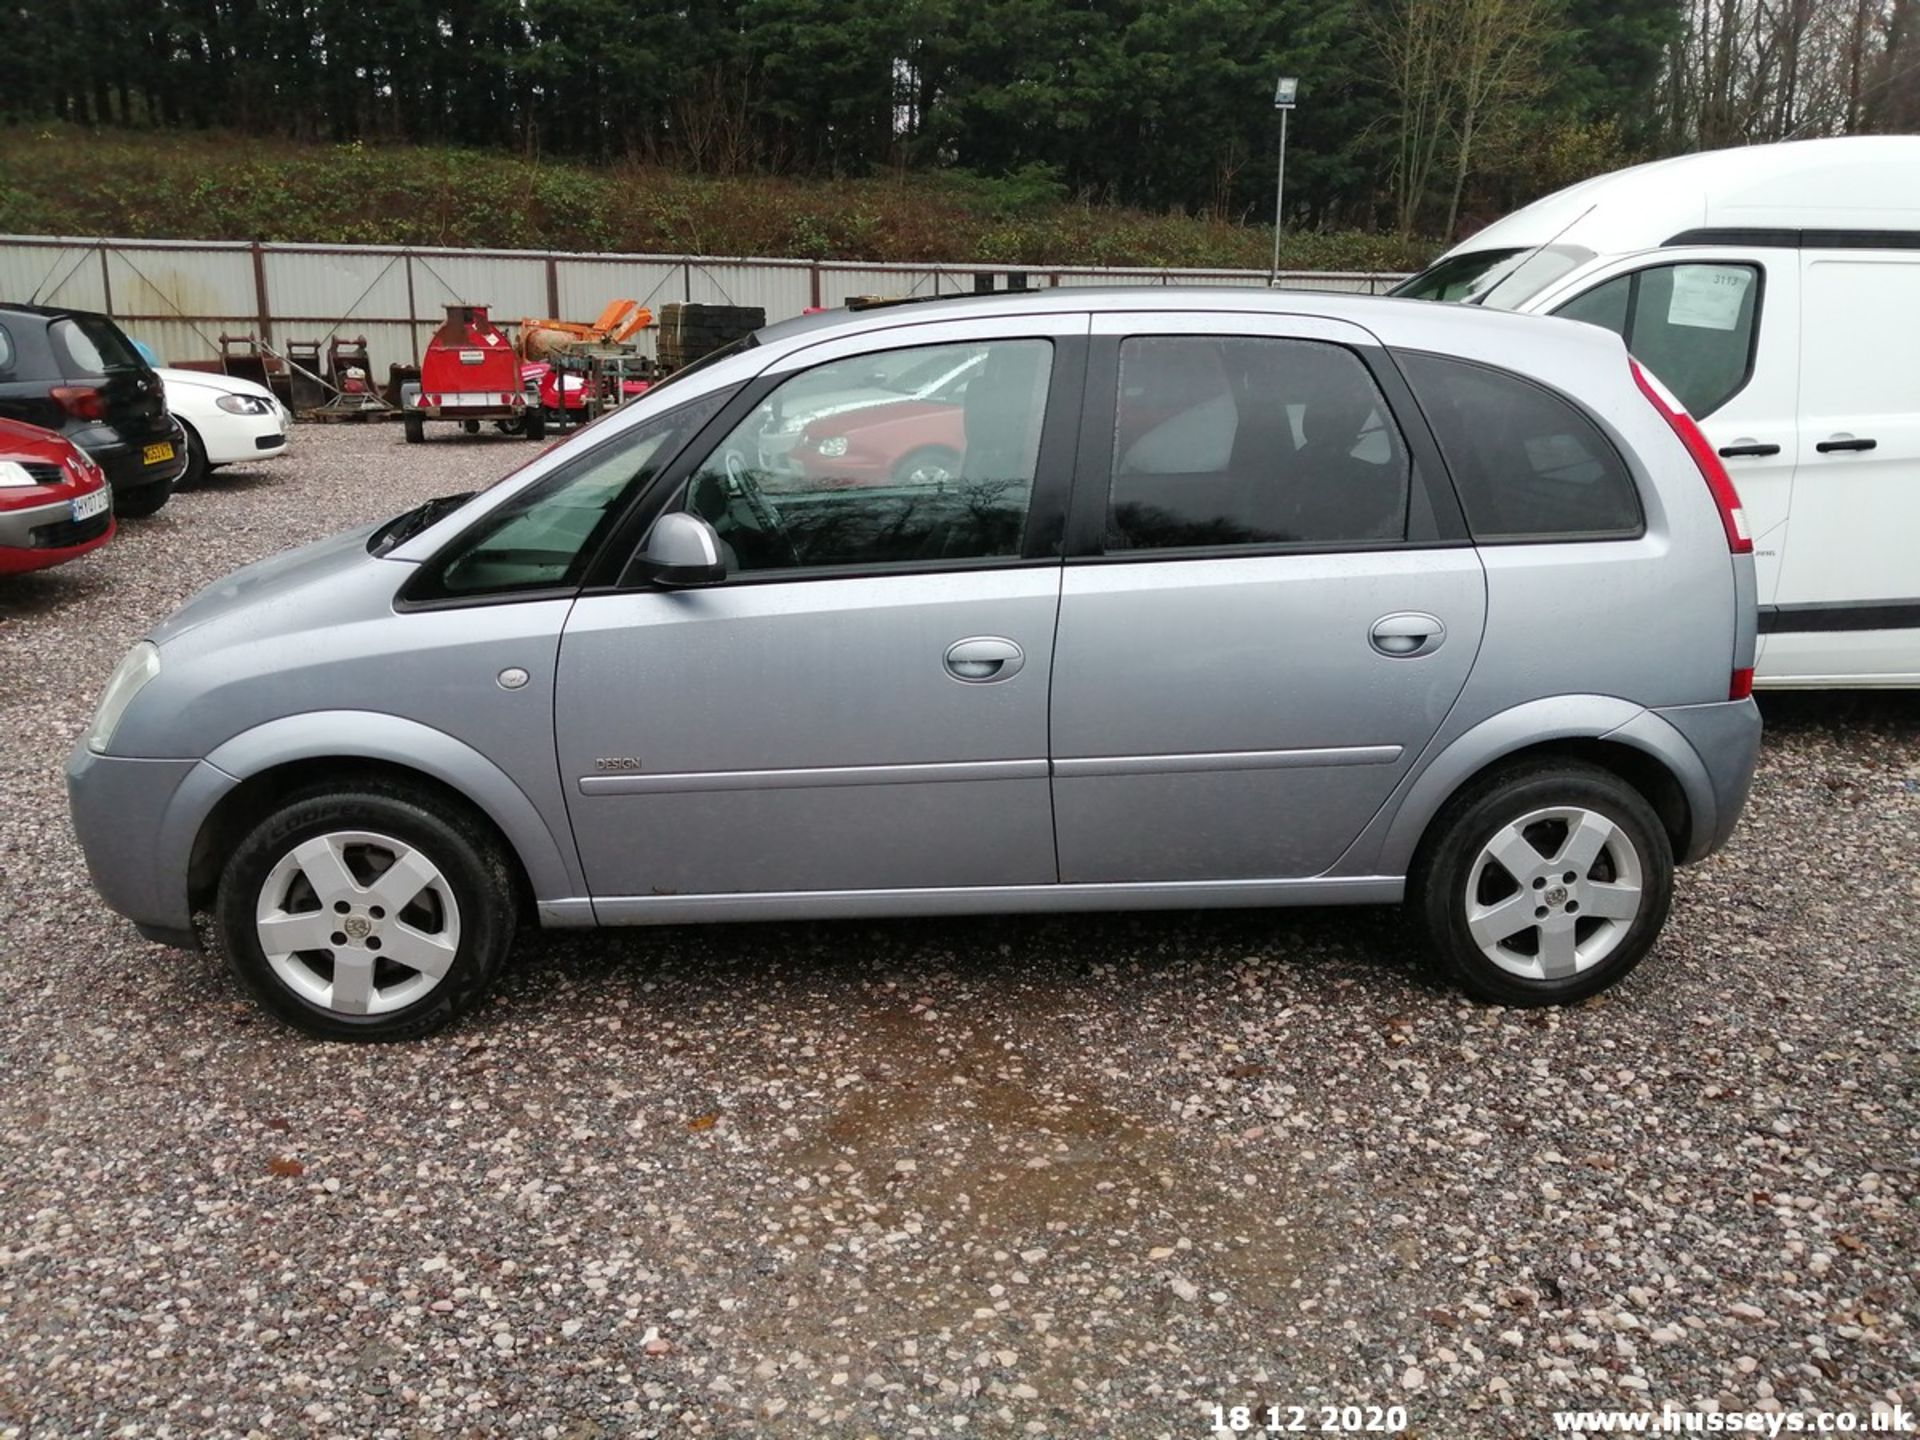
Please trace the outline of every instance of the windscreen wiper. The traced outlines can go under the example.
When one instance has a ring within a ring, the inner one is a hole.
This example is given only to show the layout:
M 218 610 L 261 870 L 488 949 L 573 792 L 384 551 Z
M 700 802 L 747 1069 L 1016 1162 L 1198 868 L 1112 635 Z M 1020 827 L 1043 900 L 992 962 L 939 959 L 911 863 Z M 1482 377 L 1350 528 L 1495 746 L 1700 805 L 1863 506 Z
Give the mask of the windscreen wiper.
M 431 499 L 395 517 L 374 533 L 367 549 L 376 557 L 385 555 L 405 541 L 428 528 L 453 510 L 467 503 L 478 492 L 471 491 Z

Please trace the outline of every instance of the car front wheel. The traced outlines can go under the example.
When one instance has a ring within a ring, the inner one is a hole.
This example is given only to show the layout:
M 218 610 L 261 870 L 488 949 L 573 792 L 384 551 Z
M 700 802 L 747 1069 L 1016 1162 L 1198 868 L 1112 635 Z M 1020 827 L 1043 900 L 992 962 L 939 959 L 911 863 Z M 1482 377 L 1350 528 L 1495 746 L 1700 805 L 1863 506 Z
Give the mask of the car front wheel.
M 1608 770 L 1573 761 L 1544 761 L 1497 772 L 1455 799 L 1438 819 L 1412 876 L 1411 897 L 1441 955 L 1469 994 L 1485 1001 L 1513 1006 L 1560 1004 L 1582 999 L 1618 982 L 1646 955 L 1658 937 L 1671 905 L 1674 863 L 1669 835 L 1642 794 Z
M 397 1041 L 430 1033 L 467 1011 L 483 997 L 503 966 L 517 923 L 515 886 L 499 844 L 482 824 L 450 805 L 406 789 L 370 783 L 346 792 L 299 794 L 256 823 L 235 848 L 222 873 L 215 905 L 216 930 L 229 965 L 255 998 L 274 1015 L 318 1038 Z

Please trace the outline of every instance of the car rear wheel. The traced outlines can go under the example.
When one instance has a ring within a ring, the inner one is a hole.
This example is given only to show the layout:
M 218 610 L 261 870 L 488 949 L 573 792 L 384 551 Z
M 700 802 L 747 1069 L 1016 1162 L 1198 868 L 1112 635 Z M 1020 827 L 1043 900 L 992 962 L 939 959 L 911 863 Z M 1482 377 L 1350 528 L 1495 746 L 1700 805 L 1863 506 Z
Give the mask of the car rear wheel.
M 905 456 L 894 466 L 893 475 L 895 482 L 903 484 L 938 484 L 952 479 L 958 473 L 960 456 L 950 448 L 938 446 L 920 447 Z
M 254 825 L 235 849 L 222 873 L 215 904 L 216 931 L 231 969 L 265 1009 L 303 1031 L 321 1038 L 370 1041 L 414 1038 L 439 1029 L 482 999 L 504 964 L 517 924 L 515 886 L 499 844 L 481 824 L 449 805 L 402 788 L 370 784 L 349 791 L 298 795 Z
M 1438 819 L 1416 865 L 1410 893 L 1436 948 L 1467 991 L 1482 1000 L 1515 1007 L 1568 1003 L 1598 992 L 1623 978 L 1653 947 L 1671 906 L 1674 861 L 1668 833 L 1642 794 L 1607 770 L 1571 760 L 1520 765 L 1492 775 L 1452 802 Z
M 158 512 L 171 497 L 175 484 L 174 480 L 164 480 L 122 490 L 116 486 L 114 492 L 113 503 L 116 516 L 123 518 L 147 518 Z

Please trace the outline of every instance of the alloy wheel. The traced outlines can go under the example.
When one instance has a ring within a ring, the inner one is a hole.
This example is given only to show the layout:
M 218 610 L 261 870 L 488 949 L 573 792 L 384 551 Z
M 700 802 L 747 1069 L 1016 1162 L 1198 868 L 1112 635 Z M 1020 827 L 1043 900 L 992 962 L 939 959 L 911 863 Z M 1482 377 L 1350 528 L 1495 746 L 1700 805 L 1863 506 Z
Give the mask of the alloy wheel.
M 1642 859 L 1623 827 L 1596 810 L 1569 806 L 1533 810 L 1497 830 L 1483 846 L 1468 872 L 1464 901 L 1468 930 L 1483 954 L 1507 973 L 1534 980 L 1556 980 L 1579 974 L 1604 960 L 1627 936 L 1642 908 L 1645 884 Z
M 439 985 L 453 965 L 460 943 L 460 912 L 451 887 L 439 868 L 419 849 L 391 836 L 361 831 L 336 831 L 304 839 L 279 860 L 262 884 L 255 909 L 256 936 L 269 966 L 287 988 L 317 1007 L 344 1015 L 378 1015 L 417 1003 Z

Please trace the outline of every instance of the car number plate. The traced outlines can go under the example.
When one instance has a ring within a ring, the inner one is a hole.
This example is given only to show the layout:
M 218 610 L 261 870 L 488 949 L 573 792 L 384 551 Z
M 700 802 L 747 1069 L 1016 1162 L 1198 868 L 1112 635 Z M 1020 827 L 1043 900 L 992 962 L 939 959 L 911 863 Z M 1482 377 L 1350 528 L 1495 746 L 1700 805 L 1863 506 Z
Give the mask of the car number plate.
M 78 498 L 71 502 L 72 520 L 78 522 L 92 518 L 106 511 L 109 507 L 110 499 L 108 490 L 104 488 Z
M 171 461 L 175 454 L 173 445 L 169 442 L 161 442 L 144 446 L 143 457 L 145 465 L 153 465 Z

